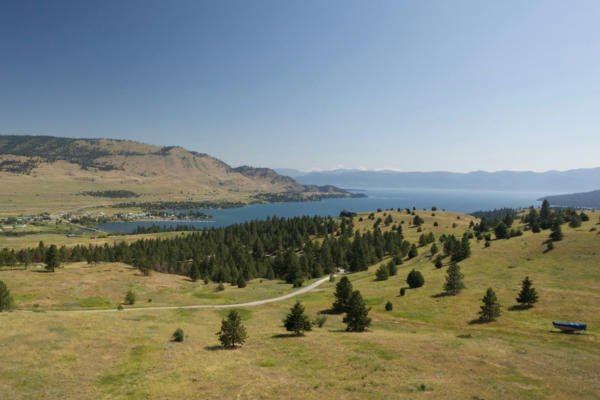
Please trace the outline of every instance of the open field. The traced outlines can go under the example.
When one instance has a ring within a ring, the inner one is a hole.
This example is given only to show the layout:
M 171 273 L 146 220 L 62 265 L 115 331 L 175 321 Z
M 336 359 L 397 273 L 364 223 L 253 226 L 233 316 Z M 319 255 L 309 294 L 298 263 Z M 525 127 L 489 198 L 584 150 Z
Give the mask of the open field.
M 165 238 L 189 234 L 189 231 L 181 232 L 166 232 L 130 235 L 107 234 L 101 231 L 96 232 L 84 233 L 74 236 L 68 237 L 65 232 L 60 233 L 54 230 L 51 229 L 24 235 L 25 236 L 0 236 L 0 248 L 18 249 L 35 247 L 42 241 L 47 244 L 55 244 L 58 246 L 74 246 L 78 244 L 87 245 L 103 245 L 106 243 L 110 244 L 122 242 L 130 242 L 142 239 L 159 238 Z
M 373 278 L 377 265 L 349 277 L 372 308 L 373 326 L 365 333 L 345 333 L 341 315 L 329 315 L 325 326 L 300 337 L 286 336 L 281 321 L 296 299 L 301 299 L 311 316 L 330 307 L 335 283 L 326 283 L 310 293 L 280 302 L 241 310 L 249 336 L 246 346 L 236 350 L 220 350 L 215 335 L 226 310 L 167 310 L 90 314 L 55 311 L 59 308 L 115 307 L 129 287 L 137 291 L 140 306 L 152 298 L 152 305 L 234 302 L 273 297 L 294 289 L 279 282 L 254 280 L 244 290 L 226 285 L 226 291 L 216 294 L 211 284 L 189 282 L 185 277 L 155 273 L 146 278 L 124 264 L 100 264 L 92 268 L 76 262 L 52 274 L 30 271 L 1 271 L 0 277 L 13 292 L 17 308 L 36 307 L 39 312 L 0 313 L 0 346 L 3 350 L 0 366 L 1 399 L 112 398 L 300 398 L 515 399 L 599 398 L 600 334 L 600 235 L 595 231 L 600 213 L 596 212 L 577 230 L 563 225 L 564 238 L 552 251 L 544 253 L 548 231 L 502 240 L 493 240 L 487 249 L 482 241 L 471 240 L 472 256 L 460 263 L 467 288 L 455 297 L 437 296 L 442 290 L 446 268 L 436 269 L 428 258 L 426 248 L 419 248 L 419 256 L 400 265 L 398 275 L 380 283 Z M 417 211 L 425 220 L 422 233 L 462 233 L 473 217 L 451 213 Z M 475 318 L 486 287 L 493 287 L 504 309 L 498 321 L 487 324 L 469 323 Z M 541 298 L 532 310 L 511 311 L 522 279 L 529 274 Z M 584 334 L 568 335 L 556 333 L 551 324 L 552 320 L 587 322 L 589 330 Z M 415 267 L 424 274 L 425 286 L 398 295 L 408 272 Z M 407 226 L 409 215 L 404 212 L 392 212 L 393 224 L 404 217 L 404 234 L 413 243 L 421 233 Z M 182 344 L 168 341 L 175 328 L 182 327 L 187 337 Z M 375 222 L 362 213 L 363 222 L 355 218 L 357 228 L 366 229 Z M 390 313 L 383 309 L 388 299 L 395 307 Z

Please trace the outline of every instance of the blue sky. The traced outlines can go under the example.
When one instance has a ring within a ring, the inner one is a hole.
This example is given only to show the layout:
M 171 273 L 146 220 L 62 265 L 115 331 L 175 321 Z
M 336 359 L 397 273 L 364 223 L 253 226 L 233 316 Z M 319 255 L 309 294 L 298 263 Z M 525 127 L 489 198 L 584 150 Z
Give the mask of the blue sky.
M 74 137 L 104 137 L 129 139 L 162 145 L 177 145 L 216 156 L 234 166 L 243 165 L 312 169 L 353 168 L 413 170 L 545 170 L 600 166 L 600 2 L 596 1 L 244 1 L 6 1 L 0 3 L 0 132 L 6 134 L 39 134 Z

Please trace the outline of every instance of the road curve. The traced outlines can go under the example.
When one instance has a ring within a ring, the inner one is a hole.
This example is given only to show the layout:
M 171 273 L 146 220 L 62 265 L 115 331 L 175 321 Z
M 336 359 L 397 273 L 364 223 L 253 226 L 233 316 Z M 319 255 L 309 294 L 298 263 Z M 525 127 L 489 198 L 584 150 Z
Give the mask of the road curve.
M 70 310 L 54 311 L 57 312 L 82 313 L 118 312 L 131 311 L 167 310 L 176 309 L 220 309 L 242 307 L 252 307 L 274 302 L 285 300 L 308 292 L 326 282 L 330 280 L 329 276 L 316 281 L 309 285 L 291 293 L 277 297 L 249 302 L 244 303 L 211 305 L 211 304 L 176 306 L 162 306 L 136 307 L 124 308 L 120 310 L 116 309 L 102 309 L 80 310 Z

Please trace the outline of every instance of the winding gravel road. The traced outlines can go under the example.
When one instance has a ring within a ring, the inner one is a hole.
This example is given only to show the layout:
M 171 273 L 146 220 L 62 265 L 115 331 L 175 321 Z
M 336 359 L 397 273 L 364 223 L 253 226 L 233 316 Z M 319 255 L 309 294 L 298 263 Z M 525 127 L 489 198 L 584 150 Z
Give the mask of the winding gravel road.
M 278 297 L 244 303 L 211 305 L 211 304 L 192 305 L 180 306 L 161 306 L 139 307 L 123 308 L 122 310 L 114 309 L 103 309 L 81 310 L 71 310 L 55 311 L 58 312 L 83 313 L 119 312 L 130 311 L 168 310 L 173 309 L 219 309 L 241 307 L 252 307 L 274 302 L 280 301 L 291 298 L 310 291 L 331 279 L 328 276 L 298 290 L 288 294 Z

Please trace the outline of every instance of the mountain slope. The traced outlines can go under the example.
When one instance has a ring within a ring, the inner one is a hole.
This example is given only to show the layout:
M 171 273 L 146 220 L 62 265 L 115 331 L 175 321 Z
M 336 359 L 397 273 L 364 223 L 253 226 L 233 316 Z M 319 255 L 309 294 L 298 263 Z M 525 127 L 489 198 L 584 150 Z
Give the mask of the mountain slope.
M 589 208 L 600 209 L 600 190 L 597 190 L 589 192 L 568 194 L 563 195 L 547 196 L 539 200 L 548 200 L 551 206 L 569 207 L 584 208 Z
M 0 178 L 4 188 L 0 194 L 1 212 L 23 212 L 57 210 L 69 210 L 75 207 L 86 207 L 102 204 L 120 203 L 120 199 L 94 198 L 81 193 L 88 192 L 130 190 L 141 196 L 135 200 L 140 202 L 181 201 L 244 202 L 280 200 L 306 200 L 322 197 L 351 196 L 348 192 L 336 188 L 332 193 L 328 188 L 326 196 L 321 196 L 319 188 L 304 186 L 269 169 L 247 167 L 233 168 L 221 161 L 206 154 L 191 152 L 180 147 L 161 147 L 131 141 L 100 139 L 76 139 L 41 136 L 0 136 Z

